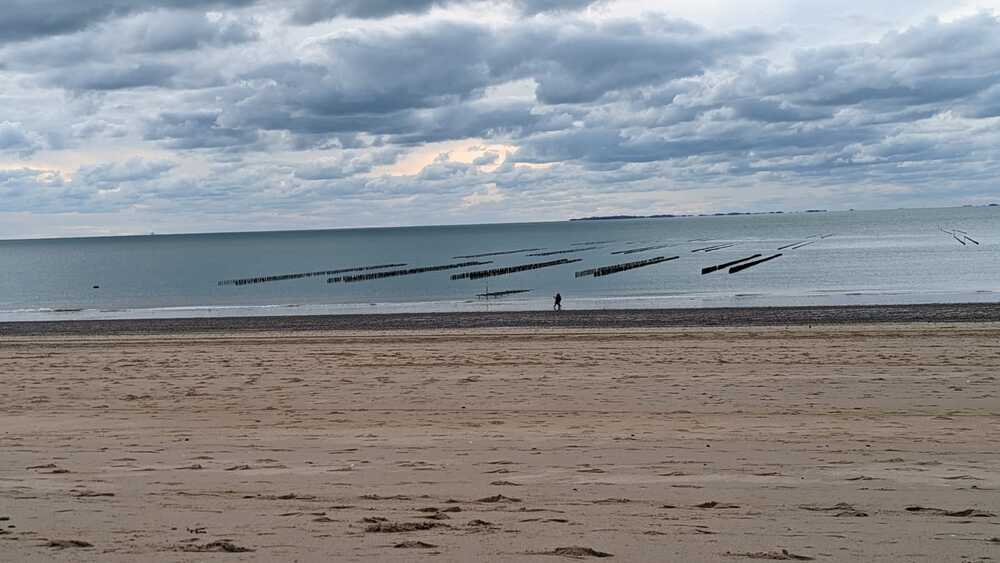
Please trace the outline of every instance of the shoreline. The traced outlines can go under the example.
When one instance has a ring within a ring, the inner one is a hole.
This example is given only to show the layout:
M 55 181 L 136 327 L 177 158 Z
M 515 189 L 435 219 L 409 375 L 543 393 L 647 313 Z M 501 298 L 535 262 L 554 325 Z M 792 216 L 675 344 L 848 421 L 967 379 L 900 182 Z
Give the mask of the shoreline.
M 722 308 L 567 310 L 558 313 L 549 311 L 418 313 L 224 317 L 196 317 L 188 318 L 42 321 L 0 321 L 0 338 L 17 336 L 167 334 L 226 332 L 385 331 L 420 330 L 461 330 L 491 328 L 602 328 L 616 329 L 637 328 L 835 325 L 885 323 L 947 323 L 1000 322 L 1000 303 L 945 304 Z

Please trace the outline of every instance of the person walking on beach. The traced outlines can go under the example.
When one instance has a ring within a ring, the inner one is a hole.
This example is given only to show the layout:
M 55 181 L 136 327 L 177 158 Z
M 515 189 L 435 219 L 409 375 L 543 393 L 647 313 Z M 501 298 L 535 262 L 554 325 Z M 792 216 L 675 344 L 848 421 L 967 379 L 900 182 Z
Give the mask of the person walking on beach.
M 557 311 L 561 311 L 561 305 L 562 299 L 561 295 L 557 292 L 554 297 L 554 299 L 553 310 Z

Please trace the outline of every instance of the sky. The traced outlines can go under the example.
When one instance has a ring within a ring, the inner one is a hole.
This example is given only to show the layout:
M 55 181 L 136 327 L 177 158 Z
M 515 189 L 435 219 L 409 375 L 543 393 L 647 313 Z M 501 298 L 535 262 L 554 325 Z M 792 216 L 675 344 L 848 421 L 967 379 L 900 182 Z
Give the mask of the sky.
M 1000 202 L 1000 1 L 712 0 L 101 0 L 4 0 L 0 28 L 0 238 L 297 229 L 560 220 L 594 215 L 957 206 Z

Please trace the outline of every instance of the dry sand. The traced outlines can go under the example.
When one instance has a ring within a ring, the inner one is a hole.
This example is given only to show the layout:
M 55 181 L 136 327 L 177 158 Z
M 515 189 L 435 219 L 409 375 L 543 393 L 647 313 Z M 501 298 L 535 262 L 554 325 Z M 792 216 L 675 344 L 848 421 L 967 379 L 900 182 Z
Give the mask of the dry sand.
M 458 331 L 239 333 L 94 336 L 5 336 L 0 345 L 0 561 L 362 561 L 554 561 L 613 554 L 613 561 L 729 561 L 814 559 L 818 561 L 989 561 L 1000 557 L 1000 323 L 731 328 L 585 329 L 469 329 Z

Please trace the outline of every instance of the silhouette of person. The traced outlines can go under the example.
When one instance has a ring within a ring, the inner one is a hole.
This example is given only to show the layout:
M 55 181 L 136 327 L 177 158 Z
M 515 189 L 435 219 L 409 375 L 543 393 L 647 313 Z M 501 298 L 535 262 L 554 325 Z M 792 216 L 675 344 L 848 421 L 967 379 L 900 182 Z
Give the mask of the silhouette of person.
M 562 306 L 561 305 L 562 299 L 561 295 L 557 292 L 554 297 L 554 299 L 553 310 L 557 311 L 561 311 Z

